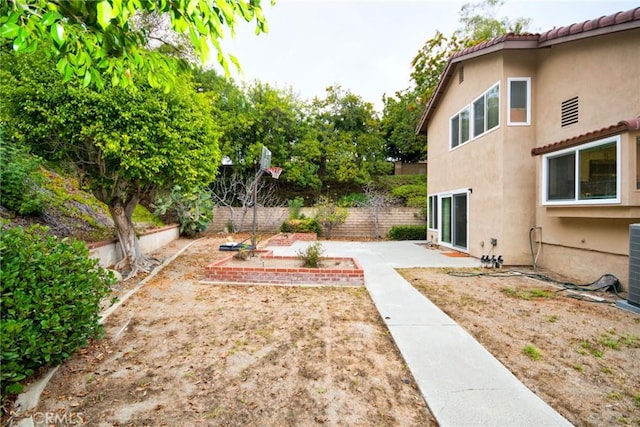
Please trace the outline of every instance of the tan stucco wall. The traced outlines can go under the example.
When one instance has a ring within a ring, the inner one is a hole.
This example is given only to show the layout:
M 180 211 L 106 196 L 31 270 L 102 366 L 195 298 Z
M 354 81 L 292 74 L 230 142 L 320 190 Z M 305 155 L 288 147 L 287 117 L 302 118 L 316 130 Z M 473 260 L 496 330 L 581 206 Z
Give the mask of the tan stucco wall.
M 530 156 L 530 151 L 535 145 L 534 132 L 530 126 L 507 126 L 507 77 L 529 77 L 533 75 L 534 56 L 518 53 L 504 55 L 500 54 L 465 62 L 464 67 L 465 80 L 460 84 L 455 76 L 446 94 L 430 122 L 428 130 L 429 146 L 429 161 L 428 182 L 429 194 L 472 188 L 468 198 L 469 208 L 469 219 L 468 252 L 476 258 L 491 251 L 490 239 L 495 238 L 498 243 L 491 253 L 504 255 L 506 264 L 518 265 L 531 263 L 528 235 L 528 229 L 535 224 L 534 202 L 535 198 L 535 163 Z M 500 82 L 500 126 L 453 150 L 449 150 L 449 119 L 466 105 L 471 103 L 498 81 Z M 428 238 L 435 240 L 435 232 L 429 231 Z M 531 207 L 523 210 L 523 206 Z
M 474 189 L 469 195 L 469 253 L 475 257 L 489 252 L 489 238 L 499 239 L 492 253 L 504 255 L 506 264 L 532 264 L 528 230 L 533 226 L 541 226 L 544 246 L 538 264 L 569 276 L 584 280 L 609 272 L 626 282 L 628 259 L 628 224 L 640 222 L 640 191 L 636 189 L 636 177 L 640 176 L 636 139 L 638 132 L 621 135 L 622 189 L 622 208 L 582 207 L 578 215 L 573 207 L 547 208 L 541 204 L 539 188 L 541 184 L 541 156 L 531 157 L 531 149 L 597 130 L 640 115 L 640 61 L 637 47 L 640 43 L 640 29 L 556 45 L 544 49 L 502 51 L 464 61 L 465 80 L 459 84 L 457 69 L 428 123 L 429 162 L 428 185 L 429 195 L 467 188 Z M 500 127 L 453 150 L 449 150 L 449 119 L 464 107 L 500 80 Z M 509 77 L 531 77 L 532 93 L 532 126 L 507 126 L 507 82 Z M 561 102 L 579 96 L 579 122 L 573 125 L 561 128 Z M 429 229 L 427 239 L 435 240 L 435 232 Z
M 640 57 L 638 53 L 640 42 L 640 30 L 631 30 L 557 45 L 539 51 L 541 61 L 537 75 L 537 82 L 534 86 L 534 98 L 538 101 L 534 109 L 536 118 L 536 138 L 539 147 L 612 125 L 623 119 L 629 119 L 640 115 Z M 561 128 L 561 102 L 576 96 L 579 96 L 579 123 Z
M 640 29 L 600 38 L 591 39 L 555 46 L 540 55 L 544 60 L 538 70 L 538 83 L 534 88 L 538 104 L 534 110 L 538 123 L 536 127 L 537 145 L 541 146 L 610 126 L 621 120 L 640 115 L 640 60 L 638 56 L 640 41 Z M 593 281 L 605 273 L 613 273 L 625 284 L 628 278 L 629 224 L 640 222 L 640 192 L 636 188 L 636 131 L 620 135 L 623 174 L 621 178 L 621 204 L 605 206 L 569 206 L 549 207 L 542 204 L 539 183 L 536 198 L 536 225 L 542 227 L 543 245 L 539 265 L 584 281 Z M 561 129 L 561 101 L 579 96 L 579 122 Z M 542 156 L 536 156 L 537 181 L 541 182 Z

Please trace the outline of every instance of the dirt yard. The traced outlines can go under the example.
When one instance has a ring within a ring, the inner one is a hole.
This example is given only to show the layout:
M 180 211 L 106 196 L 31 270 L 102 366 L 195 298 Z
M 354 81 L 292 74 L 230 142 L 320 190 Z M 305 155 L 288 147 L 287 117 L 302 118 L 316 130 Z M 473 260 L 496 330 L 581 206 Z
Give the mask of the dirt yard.
M 225 239 L 211 236 L 197 242 L 124 304 L 106 321 L 106 338 L 92 343 L 60 368 L 43 394 L 40 405 L 32 413 L 38 425 L 52 424 L 47 420 L 64 420 L 91 426 L 207 426 L 216 425 L 233 426 L 328 425 L 381 426 L 388 425 L 421 426 L 437 425 L 428 410 L 411 376 L 364 288 L 320 288 L 245 286 L 220 286 L 200 284 L 204 266 L 230 254 L 216 250 Z M 127 289 L 126 284 L 115 292 L 121 296 Z M 177 250 L 175 245 L 164 251 Z
M 640 316 L 620 309 L 610 304 L 588 302 L 566 297 L 567 293 L 542 281 L 524 277 L 455 277 L 440 269 L 405 269 L 400 273 L 421 292 L 463 327 L 518 377 L 526 385 L 576 426 L 589 426 L 640 425 Z M 479 269 L 467 272 L 473 274 L 490 271 Z M 612 295 L 607 297 L 614 302 L 618 297 Z

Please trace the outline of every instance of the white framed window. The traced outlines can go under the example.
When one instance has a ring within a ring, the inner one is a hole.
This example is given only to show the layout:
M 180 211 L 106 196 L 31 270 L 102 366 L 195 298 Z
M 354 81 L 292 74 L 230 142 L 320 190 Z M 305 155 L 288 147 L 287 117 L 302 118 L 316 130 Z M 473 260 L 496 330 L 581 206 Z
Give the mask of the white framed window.
M 468 105 L 466 107 L 450 119 L 450 133 L 451 137 L 450 140 L 452 149 L 467 142 L 468 142 L 470 134 L 470 121 L 469 123 L 470 109 Z
M 466 106 L 450 119 L 450 148 L 453 149 L 467 142 L 472 139 L 479 137 L 485 133 L 499 126 L 500 98 L 500 86 L 498 82 L 470 104 Z
M 438 195 L 429 195 L 428 198 L 428 229 L 438 230 Z
M 542 205 L 597 204 L 603 204 L 620 203 L 621 180 L 620 137 L 614 136 L 575 147 L 543 155 L 542 176 Z
M 478 137 L 499 125 L 499 84 L 496 84 L 472 103 L 473 115 L 473 138 Z
M 517 78 L 508 78 L 508 115 L 507 124 L 511 126 L 525 126 L 531 124 L 531 77 L 519 77 Z

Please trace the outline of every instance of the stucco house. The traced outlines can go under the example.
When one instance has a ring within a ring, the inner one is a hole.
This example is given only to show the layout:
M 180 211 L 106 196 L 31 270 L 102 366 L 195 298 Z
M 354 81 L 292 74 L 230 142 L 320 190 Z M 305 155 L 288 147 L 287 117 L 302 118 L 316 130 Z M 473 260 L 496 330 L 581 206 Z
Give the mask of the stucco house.
M 502 255 L 506 265 L 538 265 L 579 280 L 592 281 L 606 273 L 615 274 L 623 283 L 627 283 L 629 259 L 629 224 L 640 222 L 640 7 L 635 9 L 537 34 L 509 34 L 459 52 L 449 60 L 444 73 L 420 120 L 417 132 L 428 136 L 429 163 L 428 174 L 429 220 L 427 240 L 478 257 L 487 254 Z

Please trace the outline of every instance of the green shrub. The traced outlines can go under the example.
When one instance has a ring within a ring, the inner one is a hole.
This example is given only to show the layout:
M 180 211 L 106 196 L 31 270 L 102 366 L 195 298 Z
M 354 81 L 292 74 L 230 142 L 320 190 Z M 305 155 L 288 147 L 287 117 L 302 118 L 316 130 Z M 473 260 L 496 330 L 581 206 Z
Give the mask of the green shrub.
M 383 191 L 392 192 L 396 188 L 401 186 L 410 185 L 420 185 L 424 187 L 427 183 L 427 179 L 426 175 L 421 174 L 417 175 L 401 175 L 381 176 L 377 177 L 375 183 L 378 188 Z
M 392 240 L 424 240 L 426 237 L 426 225 L 399 225 L 391 227 L 388 233 L 388 238 Z
M 344 196 L 343 196 L 338 200 L 337 205 L 340 207 L 362 207 L 367 205 L 369 200 L 368 196 L 363 193 L 350 193 Z
M 214 206 L 210 191 L 203 189 L 193 192 L 184 192 L 180 186 L 175 186 L 167 196 L 157 198 L 155 202 L 152 206 L 154 209 L 154 214 L 159 216 L 167 214 L 168 212 L 177 218 L 180 226 L 180 233 L 189 237 L 193 237 L 198 233 L 206 230 L 209 224 L 213 219 L 213 210 Z
M 33 215 L 37 216 L 43 212 L 45 208 L 45 201 L 39 189 L 39 185 L 43 180 L 42 176 L 39 170 L 40 163 L 38 159 L 13 144 L 2 142 L 0 134 L 0 158 L 4 166 L 0 170 L 0 203 L 8 209 L 21 215 Z
M 321 243 L 316 241 L 308 246 L 305 250 L 299 250 L 297 253 L 298 257 L 303 263 L 303 267 L 310 268 L 319 268 L 320 264 L 321 257 L 324 252 L 324 248 L 322 247 Z
M 346 208 L 338 206 L 327 198 L 323 196 L 321 196 L 314 206 L 316 211 L 315 218 L 326 232 L 326 236 L 330 239 L 332 236 L 333 229 L 337 226 L 344 223 L 348 216 L 348 211 Z
M 288 200 L 287 203 L 289 211 L 289 219 L 300 219 L 301 217 L 300 213 L 301 209 L 304 205 L 304 199 L 298 195 L 297 197 Z
M 425 201 L 424 205 L 426 206 L 427 189 L 426 185 L 412 184 L 410 185 L 406 185 L 400 186 L 391 190 L 391 195 L 396 198 L 401 200 L 408 205 L 408 200 L 419 198 L 423 197 Z
M 107 295 L 114 276 L 99 268 L 97 260 L 89 258 L 88 250 L 83 242 L 58 238 L 47 234 L 47 228 L 40 226 L 33 226 L 25 230 L 20 227 L 9 228 L 2 224 L 0 246 L 0 310 L 2 317 L 0 324 L 0 364 L 2 368 L 0 376 L 0 388 L 4 397 L 22 391 L 21 382 L 35 373 L 40 367 L 57 364 L 69 357 L 78 348 L 84 346 L 89 338 L 97 336 L 102 330 L 99 322 L 100 300 Z
M 280 228 L 280 231 L 284 233 L 316 233 L 319 237 L 321 234 L 321 227 L 317 220 L 313 218 L 302 218 L 300 219 L 290 219 L 284 222 L 283 223 Z

